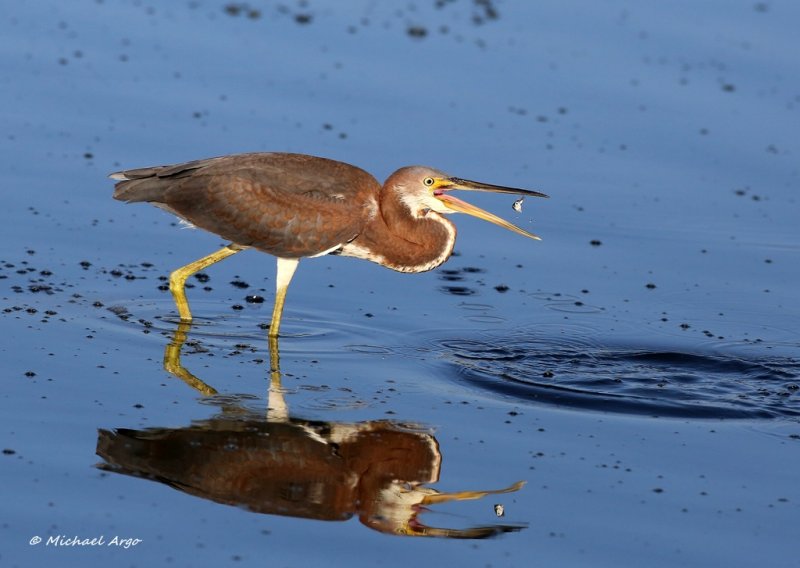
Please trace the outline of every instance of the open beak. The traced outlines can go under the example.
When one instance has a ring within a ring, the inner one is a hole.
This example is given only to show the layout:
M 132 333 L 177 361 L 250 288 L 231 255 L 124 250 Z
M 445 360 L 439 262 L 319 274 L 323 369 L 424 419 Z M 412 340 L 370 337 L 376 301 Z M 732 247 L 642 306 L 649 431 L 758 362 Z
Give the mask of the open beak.
M 535 191 L 488 184 L 454 177 L 437 179 L 434 188 L 434 196 L 451 209 L 455 211 L 465 213 L 490 222 L 524 236 L 537 240 L 542 240 L 538 236 L 522 229 L 495 215 L 445 193 L 454 190 L 465 190 L 512 194 L 527 196 L 548 198 L 549 196 L 543 193 Z

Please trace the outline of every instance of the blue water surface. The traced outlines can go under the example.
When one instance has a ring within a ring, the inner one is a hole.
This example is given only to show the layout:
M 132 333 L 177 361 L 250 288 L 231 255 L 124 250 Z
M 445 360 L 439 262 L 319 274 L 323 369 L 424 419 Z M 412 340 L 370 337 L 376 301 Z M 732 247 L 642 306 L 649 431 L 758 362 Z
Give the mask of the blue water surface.
M 0 337 L 4 389 L 0 398 L 0 469 L 3 473 L 0 565 L 55 565 L 292 566 L 531 566 L 796 566 L 800 413 L 798 133 L 798 4 L 789 1 L 627 2 L 429 1 L 425 2 L 87 1 L 14 3 L 0 20 L 0 193 Z M 187 292 L 198 322 L 182 336 L 164 279 L 171 270 L 216 249 L 219 237 L 179 227 L 173 217 L 152 207 L 114 202 L 108 172 L 246 151 L 287 151 L 320 155 L 356 164 L 383 180 L 400 165 L 427 164 L 461 177 L 545 191 L 551 200 L 526 199 L 518 214 L 509 196 L 467 194 L 466 198 L 544 237 L 537 243 L 475 219 L 457 216 L 457 255 L 435 272 L 401 275 L 362 261 L 331 257 L 302 261 L 289 293 L 281 344 L 281 389 L 271 374 L 265 333 L 274 289 L 274 259 L 250 250 L 215 266 Z M 525 481 L 518 491 L 431 505 L 413 518 L 430 527 L 496 527 L 497 539 L 411 538 L 383 531 L 395 509 L 370 510 L 373 496 L 398 504 L 407 493 L 497 490 Z M 288 466 L 300 455 L 316 456 L 326 474 Z M 180 349 L 183 374 L 163 362 L 171 347 Z

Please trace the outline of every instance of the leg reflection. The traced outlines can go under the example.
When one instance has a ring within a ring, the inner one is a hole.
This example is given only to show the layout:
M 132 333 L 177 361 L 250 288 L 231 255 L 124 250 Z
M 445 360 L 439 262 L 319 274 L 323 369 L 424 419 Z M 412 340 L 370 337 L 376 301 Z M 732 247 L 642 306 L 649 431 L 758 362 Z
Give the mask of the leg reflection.
M 181 352 L 192 326 L 191 322 L 180 322 L 175 329 L 172 340 L 165 348 L 163 362 L 164 369 L 190 386 L 205 396 L 211 396 L 219 394 L 217 390 L 198 378 L 184 367 L 181 360 Z M 290 418 L 281 382 L 280 359 L 278 337 L 268 337 L 270 365 L 270 381 L 268 393 L 267 420 L 275 422 L 285 422 Z
M 268 336 L 270 359 L 270 383 L 268 391 L 268 401 L 267 416 L 268 420 L 276 422 L 285 422 L 289 420 L 289 413 L 287 404 L 284 395 L 284 390 L 281 383 L 280 358 L 278 340 L 277 336 Z
M 164 369 L 204 395 L 209 396 L 218 394 L 218 391 L 201 380 L 184 368 L 181 362 L 181 349 L 186 341 L 188 332 L 191 328 L 191 323 L 181 321 L 178 325 L 173 335 L 173 339 L 165 348 L 163 363 Z

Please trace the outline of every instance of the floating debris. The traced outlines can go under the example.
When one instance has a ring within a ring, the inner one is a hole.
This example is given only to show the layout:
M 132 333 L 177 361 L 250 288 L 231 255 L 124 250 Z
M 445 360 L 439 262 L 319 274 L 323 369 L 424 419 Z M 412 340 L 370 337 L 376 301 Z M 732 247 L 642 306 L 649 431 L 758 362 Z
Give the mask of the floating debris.
M 522 207 L 524 199 L 524 197 L 517 199 L 512 205 L 512 209 L 517 212 L 520 213 L 522 212 Z
M 497 517 L 503 517 L 504 515 L 504 506 L 501 504 L 495 504 L 494 506 L 494 510 Z

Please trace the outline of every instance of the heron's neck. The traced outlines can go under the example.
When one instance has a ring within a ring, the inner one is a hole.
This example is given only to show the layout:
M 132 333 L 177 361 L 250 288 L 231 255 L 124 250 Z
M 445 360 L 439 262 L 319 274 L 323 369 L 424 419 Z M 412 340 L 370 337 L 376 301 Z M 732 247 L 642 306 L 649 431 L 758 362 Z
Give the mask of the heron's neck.
M 456 236 L 456 227 L 441 215 L 432 211 L 418 217 L 414 216 L 405 204 L 400 201 L 394 192 L 383 190 L 381 194 L 379 211 L 358 237 L 343 247 L 342 255 L 363 258 L 401 272 L 424 272 L 437 267 L 447 260 L 452 252 Z

